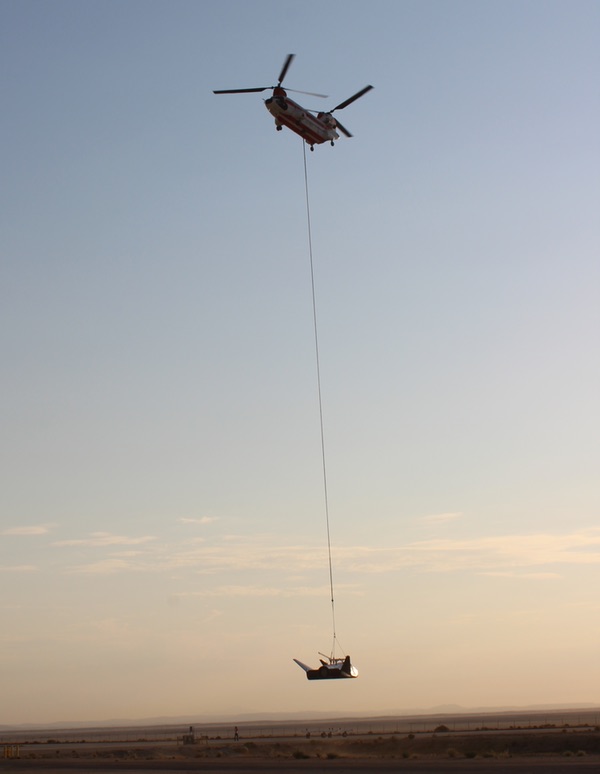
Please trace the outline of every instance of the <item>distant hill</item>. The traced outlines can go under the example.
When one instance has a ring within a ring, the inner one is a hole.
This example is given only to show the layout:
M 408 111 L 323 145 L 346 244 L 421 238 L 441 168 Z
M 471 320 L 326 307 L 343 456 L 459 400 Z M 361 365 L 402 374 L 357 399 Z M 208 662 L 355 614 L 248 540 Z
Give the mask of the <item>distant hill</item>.
M 198 725 L 236 724 L 265 722 L 274 724 L 281 723 L 324 720 L 398 718 L 449 715 L 484 715 L 493 713 L 536 712 L 570 712 L 596 710 L 600 711 L 600 704 L 583 702 L 564 704 L 540 704 L 521 706 L 469 707 L 452 704 L 440 705 L 427 708 L 410 708 L 388 709 L 377 712 L 366 713 L 360 711 L 339 713 L 339 711 L 258 713 L 248 713 L 213 715 L 198 714 L 132 719 L 114 719 L 87 721 L 60 721 L 48 723 L 0 724 L 0 732 L 23 731 L 35 729 L 54 730 L 62 729 L 145 728 L 156 726 L 167 727 Z

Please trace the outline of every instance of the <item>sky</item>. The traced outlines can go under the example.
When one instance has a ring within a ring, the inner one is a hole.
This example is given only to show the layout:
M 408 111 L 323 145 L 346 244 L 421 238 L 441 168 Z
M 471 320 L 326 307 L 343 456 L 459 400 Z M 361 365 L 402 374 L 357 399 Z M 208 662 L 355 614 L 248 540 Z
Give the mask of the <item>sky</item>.
M 375 714 L 453 704 L 470 707 L 600 703 L 599 323 L 600 189 L 599 6 L 598 2 L 431 0 L 314 2 L 214 0 L 1 0 L 0 365 L 1 369 L 0 496 L 0 724 L 317 711 Z M 285 85 L 330 95 L 327 100 L 295 95 L 306 108 L 330 109 L 369 83 L 375 88 L 338 115 L 354 137 L 307 152 L 297 134 L 276 129 L 258 93 L 215 96 L 211 90 L 274 85 L 288 52 L 296 54 Z M 361 675 L 357 680 L 308 682 L 292 658 L 313 664 L 332 647 L 332 630 L 303 157 L 307 158 L 338 652 L 350 654 Z

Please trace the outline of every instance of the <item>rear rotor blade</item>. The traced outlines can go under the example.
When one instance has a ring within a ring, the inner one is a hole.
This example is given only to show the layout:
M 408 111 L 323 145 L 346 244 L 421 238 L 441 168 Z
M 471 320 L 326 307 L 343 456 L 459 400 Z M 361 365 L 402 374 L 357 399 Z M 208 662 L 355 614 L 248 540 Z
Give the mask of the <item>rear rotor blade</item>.
M 280 86 L 283 81 L 290 65 L 292 61 L 295 56 L 294 54 L 289 54 L 283 66 L 279 76 L 278 83 Z
M 213 90 L 213 94 L 225 94 L 242 93 L 261 92 L 273 87 L 258 87 L 256 88 L 235 89 L 223 90 Z
M 355 94 L 354 95 L 338 105 L 330 111 L 332 113 L 336 110 L 340 110 L 345 108 L 353 102 L 361 97 L 366 93 L 374 87 L 369 85 L 360 91 Z
M 350 138 L 353 136 L 336 118 L 336 128 L 340 130 L 346 137 Z

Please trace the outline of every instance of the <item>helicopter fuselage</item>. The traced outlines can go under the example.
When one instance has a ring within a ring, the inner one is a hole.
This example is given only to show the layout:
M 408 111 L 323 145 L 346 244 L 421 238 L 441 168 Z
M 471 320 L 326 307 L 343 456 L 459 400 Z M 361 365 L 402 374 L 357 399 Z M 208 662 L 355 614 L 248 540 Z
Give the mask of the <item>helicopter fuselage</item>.
M 274 118 L 277 129 L 285 126 L 300 136 L 311 146 L 329 141 L 332 145 L 335 140 L 339 139 L 339 135 L 336 130 L 336 121 L 329 113 L 318 113 L 316 116 L 288 97 L 284 89 L 276 86 L 271 97 L 265 100 L 265 106 Z

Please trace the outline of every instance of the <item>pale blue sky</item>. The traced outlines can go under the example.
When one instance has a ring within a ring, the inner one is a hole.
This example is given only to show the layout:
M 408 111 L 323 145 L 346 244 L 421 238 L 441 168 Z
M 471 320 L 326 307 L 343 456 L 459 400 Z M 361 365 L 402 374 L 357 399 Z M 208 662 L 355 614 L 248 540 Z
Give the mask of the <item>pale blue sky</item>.
M 0 6 L 2 177 L 0 210 L 2 393 L 0 520 L 0 667 L 4 698 L 0 724 L 233 712 L 384 711 L 451 703 L 480 706 L 598 701 L 600 521 L 598 488 L 600 113 L 598 90 L 600 6 L 597 2 L 142 2 L 1 1 Z M 331 642 L 327 565 L 301 139 L 287 130 L 277 133 L 259 94 L 214 96 L 211 89 L 272 85 L 289 52 L 297 54 L 285 85 L 330 94 L 329 99 L 299 98 L 308 107 L 332 107 L 370 82 L 376 89 L 339 115 L 354 137 L 308 154 L 339 643 L 361 669 L 359 681 L 309 684 L 291 658 L 312 662 Z

